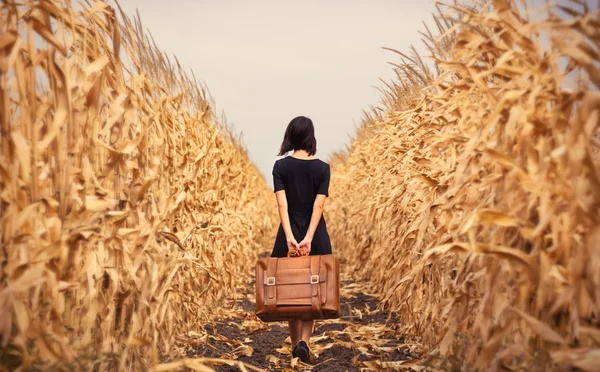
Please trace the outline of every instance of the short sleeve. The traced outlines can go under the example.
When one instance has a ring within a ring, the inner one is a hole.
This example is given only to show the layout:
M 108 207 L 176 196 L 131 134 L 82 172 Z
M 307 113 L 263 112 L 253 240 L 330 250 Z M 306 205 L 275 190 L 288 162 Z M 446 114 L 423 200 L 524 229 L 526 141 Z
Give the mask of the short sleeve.
M 328 164 L 323 173 L 322 179 L 320 182 L 317 194 L 322 194 L 328 197 L 328 192 L 330 181 L 330 167 Z
M 284 186 L 282 176 L 278 166 L 278 162 L 275 162 L 272 173 L 273 177 L 274 192 L 281 191 L 279 190 L 284 190 Z

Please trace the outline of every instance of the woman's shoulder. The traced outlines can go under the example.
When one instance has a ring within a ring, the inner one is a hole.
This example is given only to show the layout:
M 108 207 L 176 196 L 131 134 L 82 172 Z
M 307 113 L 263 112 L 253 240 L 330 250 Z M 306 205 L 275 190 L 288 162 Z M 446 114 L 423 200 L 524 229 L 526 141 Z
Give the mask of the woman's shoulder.
M 273 170 L 276 171 L 281 171 L 285 169 L 288 161 L 287 156 L 285 156 L 281 158 L 276 160 L 273 164 Z
M 273 166 L 276 167 L 277 167 L 285 163 L 286 163 L 288 157 L 286 156 L 283 157 L 275 161 Z
M 317 161 L 321 163 L 321 165 L 329 167 L 329 164 L 326 162 L 320 159 L 316 159 Z
M 320 159 L 316 159 L 316 162 L 323 168 L 329 169 L 330 167 L 330 165 L 326 162 Z

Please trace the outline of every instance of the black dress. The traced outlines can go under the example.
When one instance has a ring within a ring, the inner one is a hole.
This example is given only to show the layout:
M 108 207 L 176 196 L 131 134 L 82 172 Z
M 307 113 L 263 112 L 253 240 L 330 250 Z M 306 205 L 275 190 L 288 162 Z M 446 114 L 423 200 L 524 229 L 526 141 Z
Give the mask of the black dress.
M 328 191 L 330 179 L 330 165 L 318 159 L 303 160 L 288 156 L 275 162 L 273 169 L 274 192 L 285 190 L 288 207 L 288 211 L 292 233 L 299 244 L 305 236 L 310 223 L 314 202 L 317 194 L 328 196 Z M 330 240 L 324 216 L 322 216 L 316 229 L 311 245 L 310 255 L 323 255 L 332 253 Z M 271 257 L 286 257 L 288 251 L 286 239 L 282 225 L 280 223 Z

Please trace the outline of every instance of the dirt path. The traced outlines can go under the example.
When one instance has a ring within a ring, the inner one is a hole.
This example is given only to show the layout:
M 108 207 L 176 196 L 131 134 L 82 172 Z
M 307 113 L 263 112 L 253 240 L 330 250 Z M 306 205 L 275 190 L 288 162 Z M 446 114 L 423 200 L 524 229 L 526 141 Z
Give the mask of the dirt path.
M 232 359 L 267 370 L 289 371 L 310 369 L 314 371 L 350 371 L 395 369 L 401 366 L 405 368 L 412 364 L 411 355 L 417 346 L 407 343 L 394 332 L 395 322 L 386 322 L 388 316 L 378 310 L 376 298 L 366 293 L 366 283 L 355 281 L 342 275 L 342 288 L 341 299 L 342 315 L 340 319 L 323 321 L 317 321 L 312 339 L 312 351 L 316 356 L 315 362 L 312 366 L 303 365 L 296 359 L 291 359 L 291 348 L 286 323 L 263 323 L 254 314 L 254 282 L 249 282 L 245 293 L 235 304 L 232 299 L 230 310 L 223 310 L 219 320 L 205 328 L 206 334 L 190 345 L 187 353 L 189 357 L 203 357 Z M 215 371 L 239 371 L 239 367 L 214 365 Z

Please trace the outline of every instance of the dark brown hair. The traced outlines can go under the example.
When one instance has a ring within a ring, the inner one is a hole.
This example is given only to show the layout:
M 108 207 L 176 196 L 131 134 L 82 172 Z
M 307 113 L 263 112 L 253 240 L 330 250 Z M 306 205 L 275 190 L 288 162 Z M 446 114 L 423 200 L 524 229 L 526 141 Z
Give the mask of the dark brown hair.
M 314 127 L 311 119 L 303 116 L 299 116 L 290 121 L 285 132 L 283 141 L 278 155 L 281 156 L 292 150 L 303 150 L 307 151 L 309 155 L 315 155 L 317 151 L 317 142 L 314 133 Z

